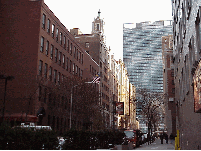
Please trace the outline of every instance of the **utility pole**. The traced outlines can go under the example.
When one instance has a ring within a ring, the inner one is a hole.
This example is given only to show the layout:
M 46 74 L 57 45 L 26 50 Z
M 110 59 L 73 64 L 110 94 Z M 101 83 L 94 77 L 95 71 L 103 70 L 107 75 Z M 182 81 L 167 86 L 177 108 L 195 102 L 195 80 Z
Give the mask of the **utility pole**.
M 11 80 L 14 79 L 14 76 L 10 76 L 0 75 L 0 79 L 5 79 L 5 83 L 4 96 L 3 104 L 2 115 L 2 123 L 4 121 L 5 107 L 6 98 L 7 84 L 7 80 Z

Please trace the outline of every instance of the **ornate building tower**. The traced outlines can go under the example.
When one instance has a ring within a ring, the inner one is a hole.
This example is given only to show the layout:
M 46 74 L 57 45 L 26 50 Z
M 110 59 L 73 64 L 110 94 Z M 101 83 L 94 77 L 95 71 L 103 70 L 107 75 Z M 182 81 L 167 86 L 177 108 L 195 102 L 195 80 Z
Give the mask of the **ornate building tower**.
M 102 34 L 103 36 L 104 32 L 104 22 L 101 18 L 100 20 L 100 12 L 101 14 L 100 10 L 99 10 L 97 18 L 93 20 L 95 21 L 92 22 L 92 34 L 98 33 L 96 34 Z
M 107 48 L 105 43 L 104 28 L 104 22 L 100 17 L 100 11 L 99 9 L 98 15 L 94 20 L 92 23 L 92 30 L 91 34 L 82 34 L 80 33 L 78 28 L 71 29 L 70 32 L 74 35 L 76 39 L 82 46 L 85 50 L 96 62 L 99 66 L 99 71 L 94 70 L 93 66 L 89 71 L 94 72 L 94 75 L 99 75 L 101 80 L 100 81 L 100 103 L 102 107 L 102 111 L 104 119 L 105 125 L 108 128 L 112 126 L 110 121 L 110 117 L 111 113 L 110 112 L 110 108 L 109 81 L 109 55 L 110 49 Z

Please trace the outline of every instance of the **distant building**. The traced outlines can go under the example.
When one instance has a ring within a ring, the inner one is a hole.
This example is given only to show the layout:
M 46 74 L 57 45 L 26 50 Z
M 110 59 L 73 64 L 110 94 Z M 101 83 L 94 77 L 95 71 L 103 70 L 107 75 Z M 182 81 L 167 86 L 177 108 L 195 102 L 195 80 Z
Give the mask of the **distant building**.
M 122 103 L 123 110 L 118 115 L 118 129 L 124 129 L 122 128 L 131 129 L 137 129 L 138 127 L 136 119 L 136 93 L 135 88 L 129 81 L 127 70 L 126 70 L 124 62 L 120 59 L 117 61 L 117 66 L 118 84 L 118 102 L 116 103 L 120 104 Z
M 116 114 L 116 104 L 118 101 L 118 95 L 119 89 L 118 91 L 118 86 L 119 80 L 118 82 L 118 77 L 116 69 L 117 69 L 117 64 L 115 58 L 114 60 L 114 55 L 110 55 L 110 60 L 109 58 L 110 63 L 108 64 L 110 64 L 109 77 L 109 82 L 110 88 L 109 92 L 110 98 L 110 113 L 111 113 L 110 117 L 110 121 L 113 128 L 116 129 L 118 128 L 118 114 Z
M 163 66 L 163 91 L 165 98 L 164 103 L 165 101 L 165 124 L 167 128 L 167 131 L 169 137 L 171 133 L 175 136 L 176 136 L 176 113 L 175 94 L 175 90 L 174 77 L 174 73 L 173 54 L 173 42 L 172 35 L 168 35 L 170 36 L 163 36 L 162 39 L 162 48 Z
M 162 54 L 162 44 L 161 40 L 162 36 L 168 35 L 172 35 L 172 25 L 170 20 L 168 21 L 157 21 L 152 23 L 150 22 L 145 22 L 137 23 L 135 28 L 127 28 L 127 23 L 124 24 L 123 31 L 123 60 L 127 69 L 129 78 L 131 83 L 136 86 L 137 101 L 141 101 L 138 95 L 138 90 L 145 88 L 151 92 L 156 92 L 163 93 L 163 77 Z M 141 107 L 137 102 L 137 109 L 136 113 L 139 120 L 139 127 L 144 126 L 146 123 L 142 120 L 142 116 L 140 113 Z
M 1 37 L 0 45 L 2 49 L 0 53 L 0 75 L 9 76 L 14 76 L 15 79 L 7 82 L 7 90 L 5 108 L 5 115 L 20 114 L 24 116 L 24 113 L 39 117 L 38 125 L 50 125 L 55 130 L 62 132 L 65 130 L 69 129 L 70 119 L 70 103 L 71 93 L 69 92 L 71 88 L 68 88 L 68 92 L 61 89 L 56 94 L 55 90 L 60 87 L 62 83 L 70 77 L 75 77 L 88 81 L 92 81 L 93 78 L 97 73 L 99 69 L 99 65 L 89 55 L 82 46 L 78 43 L 74 37 L 59 20 L 42 0 L 33 1 L 29 0 L 22 0 L 18 1 L 12 0 L 8 1 L 2 0 L 0 7 L 0 20 L 2 24 L 0 29 Z M 78 129 L 82 127 L 83 119 L 79 119 L 72 110 L 72 125 Z M 4 100 L 5 79 L 0 79 L 0 99 Z M 1 109 L 3 108 L 3 101 L 0 101 Z M 26 122 L 26 120 L 24 119 L 18 122 Z M 98 90 L 98 86 L 96 83 L 96 87 Z M 75 105 L 72 105 L 74 110 Z

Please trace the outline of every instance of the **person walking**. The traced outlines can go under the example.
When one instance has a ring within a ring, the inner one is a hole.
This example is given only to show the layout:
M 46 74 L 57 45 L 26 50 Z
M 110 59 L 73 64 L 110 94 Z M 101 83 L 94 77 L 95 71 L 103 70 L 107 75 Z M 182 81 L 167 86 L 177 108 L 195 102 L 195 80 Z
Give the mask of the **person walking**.
M 161 144 L 163 144 L 163 134 L 160 134 Z
M 168 144 L 168 135 L 166 133 L 165 136 L 166 144 Z

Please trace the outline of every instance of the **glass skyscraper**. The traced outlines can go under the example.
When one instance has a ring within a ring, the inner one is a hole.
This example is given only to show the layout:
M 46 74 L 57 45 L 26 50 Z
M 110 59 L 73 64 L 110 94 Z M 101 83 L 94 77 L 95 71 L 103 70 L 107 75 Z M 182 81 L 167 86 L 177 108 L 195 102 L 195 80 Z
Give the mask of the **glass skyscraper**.
M 128 74 L 130 82 L 136 87 L 136 92 L 137 92 L 136 96 L 138 101 L 142 100 L 138 95 L 138 90 L 145 88 L 151 92 L 156 92 L 163 93 L 163 72 L 162 49 L 162 36 L 172 35 L 173 31 L 172 30 L 172 21 L 157 21 L 152 23 L 150 22 L 145 22 L 137 23 L 135 28 L 130 28 L 126 27 L 129 23 L 124 23 L 123 34 L 123 60 L 127 69 Z M 147 128 L 146 124 L 142 117 L 141 112 L 140 114 L 141 108 L 140 103 L 137 103 L 136 116 L 138 117 L 140 124 L 140 129 L 144 132 L 146 132 Z
M 171 21 L 157 21 L 153 23 L 147 22 L 137 23 L 135 28 L 125 28 L 126 24 L 124 24 L 123 33 L 123 60 L 127 69 L 129 76 L 130 82 L 135 85 L 137 91 L 138 90 L 144 88 L 154 92 L 163 92 L 163 73 L 162 50 L 162 36 L 172 35 L 172 28 Z M 168 22 L 168 25 L 164 24 Z

